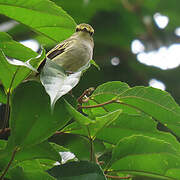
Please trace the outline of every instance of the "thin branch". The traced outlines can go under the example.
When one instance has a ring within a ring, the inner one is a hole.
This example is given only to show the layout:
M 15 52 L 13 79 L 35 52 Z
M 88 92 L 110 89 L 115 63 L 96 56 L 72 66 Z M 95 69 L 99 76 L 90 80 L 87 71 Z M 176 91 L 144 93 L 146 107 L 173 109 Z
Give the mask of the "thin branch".
M 10 84 L 7 94 L 7 101 L 5 110 L 5 114 L 2 130 L 2 134 L 4 132 L 9 119 L 10 111 L 10 101 L 11 91 L 14 80 L 19 68 L 18 67 L 16 71 L 15 71 L 11 81 Z
M 95 103 L 100 104 L 98 101 L 93 98 L 91 98 L 89 99 L 95 102 Z M 103 111 L 109 112 L 109 110 L 108 110 L 103 106 L 101 107 L 105 110 Z
M 12 130 L 10 128 L 6 128 L 4 129 L 0 129 L 0 134 L 7 133 L 5 132 L 10 132 Z
M 3 180 L 4 177 L 7 172 L 15 157 L 15 155 L 18 150 L 18 148 L 16 147 L 13 152 L 10 160 L 7 166 L 4 171 L 0 177 L 0 180 Z
M 101 107 L 109 104 L 115 103 L 119 103 L 120 102 L 116 99 L 113 99 L 115 100 L 111 100 L 100 104 L 95 105 L 83 106 L 79 106 L 80 109 L 84 109 L 93 108 Z
M 104 175 L 108 178 L 115 179 L 130 179 L 132 177 L 130 176 L 124 177 L 114 176 L 108 175 Z
M 136 9 L 135 6 L 128 2 L 130 1 L 127 0 L 121 0 L 122 4 L 124 7 L 126 9 L 131 12 L 135 12 Z
M 85 101 L 87 100 L 84 100 L 85 96 L 89 96 L 94 90 L 94 88 L 92 87 L 87 89 L 82 93 L 82 95 L 76 100 L 80 103 L 81 103 Z M 87 99 L 88 99 L 88 98 L 87 97 Z

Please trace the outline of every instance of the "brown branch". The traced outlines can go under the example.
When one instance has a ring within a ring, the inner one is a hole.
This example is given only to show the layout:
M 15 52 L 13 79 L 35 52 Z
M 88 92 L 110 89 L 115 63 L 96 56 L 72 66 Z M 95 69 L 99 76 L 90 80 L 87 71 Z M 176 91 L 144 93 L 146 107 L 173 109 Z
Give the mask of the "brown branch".
M 11 131 L 11 129 L 9 128 L 3 128 L 5 129 L 0 129 L 0 134 L 6 133 Z
M 120 101 L 116 99 L 113 99 L 115 100 L 111 100 L 100 104 L 95 105 L 83 106 L 79 106 L 79 109 L 84 109 L 93 108 L 102 107 L 102 106 L 114 103 L 120 103 Z
M 132 177 L 130 176 L 124 177 L 114 176 L 108 175 L 104 175 L 108 178 L 115 179 L 130 179 Z
M 4 171 L 0 177 L 0 180 L 3 180 L 4 177 L 7 172 L 15 157 L 15 155 L 18 150 L 18 148 L 16 147 L 13 152 L 10 160 L 7 166 Z
M 85 101 L 84 98 L 85 96 L 89 96 L 94 90 L 94 88 L 92 87 L 87 89 L 83 92 L 83 94 L 76 100 L 80 103 L 81 103 Z
M 136 8 L 135 6 L 128 2 L 130 1 L 126 0 L 121 0 L 122 4 L 124 8 L 131 12 L 135 12 Z

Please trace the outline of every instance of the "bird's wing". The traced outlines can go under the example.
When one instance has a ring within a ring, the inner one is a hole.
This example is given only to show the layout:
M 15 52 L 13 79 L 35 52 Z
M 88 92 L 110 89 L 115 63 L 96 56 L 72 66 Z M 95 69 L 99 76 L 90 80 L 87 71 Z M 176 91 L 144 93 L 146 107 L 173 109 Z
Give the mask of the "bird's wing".
M 48 52 L 46 56 L 50 59 L 52 59 L 57 56 L 63 53 L 67 47 L 71 44 L 73 40 L 66 40 L 56 46 L 51 50 Z
M 64 52 L 65 52 L 66 48 L 71 44 L 75 41 L 74 40 L 73 38 L 70 38 L 66 40 L 57 45 L 47 53 L 46 57 L 52 60 L 52 59 L 61 54 Z M 44 59 L 40 64 L 38 67 L 37 71 L 39 72 L 37 75 L 41 72 L 41 70 L 44 66 L 46 62 L 46 59 Z

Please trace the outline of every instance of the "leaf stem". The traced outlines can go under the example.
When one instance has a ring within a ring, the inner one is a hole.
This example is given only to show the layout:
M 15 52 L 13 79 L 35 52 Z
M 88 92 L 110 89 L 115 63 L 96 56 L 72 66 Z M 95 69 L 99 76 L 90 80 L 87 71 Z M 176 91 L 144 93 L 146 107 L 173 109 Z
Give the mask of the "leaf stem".
M 3 180 L 4 177 L 7 172 L 15 157 L 15 155 L 18 150 L 18 149 L 16 146 L 13 152 L 10 160 L 7 166 L 4 171 L 0 177 L 0 180 Z
M 10 111 L 10 101 L 11 91 L 14 80 L 19 68 L 18 67 L 16 71 L 15 71 L 11 81 L 10 84 L 9 88 L 7 92 L 7 101 L 5 110 L 4 123 L 3 121 L 2 133 L 4 133 L 5 129 L 9 119 Z
M 88 127 L 87 125 L 87 129 L 89 138 L 88 137 L 90 144 L 90 161 L 94 161 L 94 156 L 95 158 L 94 153 L 93 140 L 91 137 L 90 132 Z
M 130 176 L 124 177 L 114 176 L 108 175 L 104 175 L 108 178 L 115 179 L 130 179 L 132 177 Z

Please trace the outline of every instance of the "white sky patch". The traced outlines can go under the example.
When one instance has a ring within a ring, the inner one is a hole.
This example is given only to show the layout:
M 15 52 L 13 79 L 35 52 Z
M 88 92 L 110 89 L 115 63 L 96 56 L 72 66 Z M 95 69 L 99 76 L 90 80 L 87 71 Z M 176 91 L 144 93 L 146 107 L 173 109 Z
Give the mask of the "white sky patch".
M 175 35 L 180 36 L 180 27 L 177 27 L 175 30 Z
M 164 83 L 160 81 L 155 79 L 151 79 L 149 82 L 149 86 L 163 90 L 167 89 L 166 88 L 165 84 Z
M 61 156 L 62 160 L 61 164 L 62 162 L 62 164 L 67 162 L 67 161 L 75 158 L 75 155 L 73 153 L 69 152 L 59 152 Z
M 62 160 L 61 161 L 62 164 L 66 163 L 67 161 L 72 159 L 76 158 L 74 154 L 70 152 L 59 152 L 60 155 Z M 59 164 L 61 163 L 57 162 L 53 165 L 61 165 Z
M 33 51 L 37 52 L 38 51 L 40 47 L 39 43 L 35 40 L 34 39 L 30 39 L 28 40 L 20 41 L 20 43 L 27 47 L 31 48 Z
M 155 22 L 160 29 L 163 29 L 168 25 L 169 19 L 168 17 L 159 13 L 155 13 L 153 17 L 155 21 Z
M 145 49 L 144 45 L 143 44 L 140 40 L 136 39 L 132 41 L 131 45 L 131 49 L 132 53 L 136 54 L 144 51 Z
M 17 25 L 19 24 L 19 23 L 13 20 L 9 20 L 11 21 L 4 22 L 0 24 L 0 31 L 5 32 L 9 31 L 11 29 Z
M 137 57 L 138 61 L 142 63 L 150 66 L 154 66 L 164 70 L 171 69 L 178 67 L 180 64 L 180 44 L 172 44 L 171 46 L 167 47 L 162 47 L 157 50 L 152 51 L 148 52 L 143 52 L 138 54 Z
M 119 65 L 120 61 L 121 60 L 117 57 L 113 57 L 111 60 L 111 64 L 114 66 L 115 66 Z

